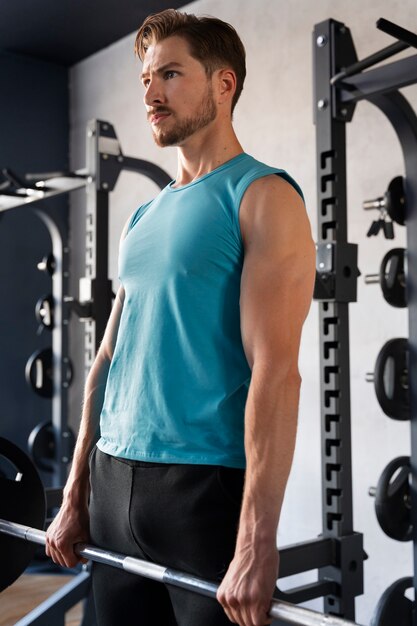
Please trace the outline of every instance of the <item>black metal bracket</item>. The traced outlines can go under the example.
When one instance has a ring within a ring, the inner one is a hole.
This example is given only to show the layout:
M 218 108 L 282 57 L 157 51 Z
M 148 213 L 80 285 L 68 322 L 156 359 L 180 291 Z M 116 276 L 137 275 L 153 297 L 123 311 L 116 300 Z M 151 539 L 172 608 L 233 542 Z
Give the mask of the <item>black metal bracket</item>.
M 316 279 L 313 299 L 323 301 L 355 302 L 357 299 L 357 279 L 360 274 L 357 264 L 358 252 L 358 245 L 346 242 L 320 242 L 316 247 Z

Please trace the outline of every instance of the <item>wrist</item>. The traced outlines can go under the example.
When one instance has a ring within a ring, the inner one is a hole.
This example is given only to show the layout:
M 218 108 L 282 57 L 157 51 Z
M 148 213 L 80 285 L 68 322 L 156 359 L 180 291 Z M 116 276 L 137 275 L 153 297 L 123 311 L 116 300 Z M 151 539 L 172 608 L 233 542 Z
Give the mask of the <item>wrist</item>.
M 277 525 L 264 523 L 250 524 L 240 522 L 236 545 L 237 550 L 242 549 L 246 549 L 247 546 L 251 546 L 253 549 L 262 551 L 265 550 L 271 550 L 271 548 L 275 548 L 277 543 Z
M 80 478 L 67 481 L 63 491 L 63 505 L 78 508 L 83 507 L 88 505 L 89 488 L 90 488 L 88 477 L 84 476 Z

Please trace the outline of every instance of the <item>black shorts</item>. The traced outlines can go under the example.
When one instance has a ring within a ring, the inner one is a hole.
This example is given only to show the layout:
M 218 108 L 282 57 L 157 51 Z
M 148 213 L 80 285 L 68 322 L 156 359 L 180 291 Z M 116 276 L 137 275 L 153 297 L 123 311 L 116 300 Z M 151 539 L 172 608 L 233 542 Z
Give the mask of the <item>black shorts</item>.
M 152 463 L 115 458 L 94 448 L 90 457 L 91 496 L 90 501 L 90 528 L 91 542 L 97 546 L 183 571 L 219 584 L 225 574 L 234 554 L 244 480 L 244 470 L 210 465 Z M 231 624 L 218 601 L 186 590 L 143 578 L 102 564 L 93 563 L 93 586 L 98 626 L 227 626 Z

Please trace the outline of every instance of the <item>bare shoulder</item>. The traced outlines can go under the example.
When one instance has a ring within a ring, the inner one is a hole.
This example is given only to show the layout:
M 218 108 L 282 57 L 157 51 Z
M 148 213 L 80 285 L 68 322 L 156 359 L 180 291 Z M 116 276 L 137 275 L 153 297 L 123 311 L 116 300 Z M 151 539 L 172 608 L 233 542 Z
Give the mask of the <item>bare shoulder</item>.
M 300 195 L 292 185 L 280 176 L 273 174 L 258 179 L 249 185 L 243 197 L 240 208 L 239 219 L 243 242 L 246 248 L 255 236 L 269 235 L 278 237 L 282 240 L 292 236 L 296 229 L 301 236 L 304 230 L 306 236 L 311 236 L 310 226 L 305 205 Z

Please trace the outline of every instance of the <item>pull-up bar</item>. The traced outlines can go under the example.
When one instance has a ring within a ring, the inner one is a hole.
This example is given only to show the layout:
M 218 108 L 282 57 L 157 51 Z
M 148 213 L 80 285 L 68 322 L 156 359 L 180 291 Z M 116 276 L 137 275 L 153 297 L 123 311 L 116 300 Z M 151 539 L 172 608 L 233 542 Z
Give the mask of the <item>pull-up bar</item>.
M 381 17 L 376 24 L 378 29 L 400 40 L 367 57 L 345 68 L 340 72 L 336 74 L 330 79 L 330 83 L 334 85 L 346 77 L 354 75 L 365 69 L 369 68 L 378 63 L 412 46 L 417 48 L 417 35 Z

